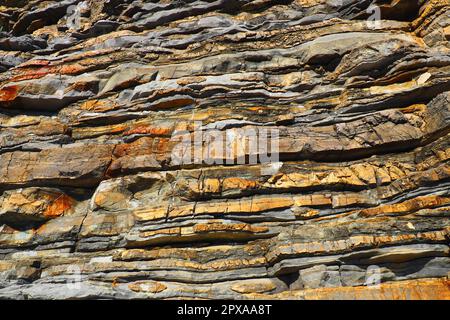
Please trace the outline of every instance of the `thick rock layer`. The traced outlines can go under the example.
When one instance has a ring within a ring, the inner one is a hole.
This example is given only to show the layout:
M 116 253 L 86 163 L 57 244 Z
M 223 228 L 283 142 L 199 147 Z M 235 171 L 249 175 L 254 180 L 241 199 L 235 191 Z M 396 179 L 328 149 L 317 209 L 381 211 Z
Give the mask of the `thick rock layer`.
M 0 298 L 18 299 L 131 298 L 166 299 L 172 298 L 279 299 L 450 299 L 449 273 L 450 201 L 450 4 L 448 0 L 345 1 L 323 0 L 265 0 L 167 1 L 89 0 L 41 1 L 3 0 L 0 13 Z M 267 150 L 252 149 L 253 138 L 268 133 L 278 141 Z

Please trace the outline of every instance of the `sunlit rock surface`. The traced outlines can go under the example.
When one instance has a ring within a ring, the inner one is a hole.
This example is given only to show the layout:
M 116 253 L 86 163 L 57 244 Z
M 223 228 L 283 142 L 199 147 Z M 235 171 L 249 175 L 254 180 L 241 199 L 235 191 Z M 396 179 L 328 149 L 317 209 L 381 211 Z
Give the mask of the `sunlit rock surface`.
M 79 0 L 49 1 L 2 0 L 0 4 L 0 238 L 0 298 L 19 299 L 132 298 L 263 299 L 450 299 L 449 271 L 450 195 L 450 6 L 449 0 L 338 1 L 334 0 L 187 0 L 183 1 Z M 251 132 L 258 138 L 269 132 L 276 140 L 269 153 L 253 148 Z

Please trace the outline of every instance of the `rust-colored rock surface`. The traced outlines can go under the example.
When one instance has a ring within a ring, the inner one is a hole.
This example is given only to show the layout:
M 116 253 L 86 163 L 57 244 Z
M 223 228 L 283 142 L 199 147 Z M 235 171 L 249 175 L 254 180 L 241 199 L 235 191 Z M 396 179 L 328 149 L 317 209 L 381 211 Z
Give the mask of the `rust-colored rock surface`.
M 260 0 L 170 1 L 86 0 L 42 1 L 3 0 L 0 4 L 0 299 L 175 299 L 450 299 L 450 2 L 446 0 L 345 1 L 331 0 Z

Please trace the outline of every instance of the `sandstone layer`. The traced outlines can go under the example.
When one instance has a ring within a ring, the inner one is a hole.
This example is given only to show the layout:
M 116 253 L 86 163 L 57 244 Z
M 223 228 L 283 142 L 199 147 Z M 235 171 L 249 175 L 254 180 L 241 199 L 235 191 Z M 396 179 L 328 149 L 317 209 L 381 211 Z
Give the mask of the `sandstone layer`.
M 1 0 L 0 9 L 0 299 L 84 299 L 89 298 L 136 299 L 450 299 L 450 255 L 450 0 L 203 0 L 166 1 L 96 0 L 33 1 Z M 276 161 L 251 147 L 251 142 L 242 132 L 276 133 Z M 200 133 L 214 132 L 214 140 Z

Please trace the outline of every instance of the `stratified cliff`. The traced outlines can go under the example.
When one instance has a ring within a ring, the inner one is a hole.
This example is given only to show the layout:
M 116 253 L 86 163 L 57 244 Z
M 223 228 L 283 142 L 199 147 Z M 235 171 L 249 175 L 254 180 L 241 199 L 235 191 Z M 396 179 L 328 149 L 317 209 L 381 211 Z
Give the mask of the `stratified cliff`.
M 450 0 L 176 0 L 74 0 L 54 1 L 0 0 L 0 252 L 0 298 L 72 298 L 379 299 L 450 299 L 449 270 L 450 194 Z

